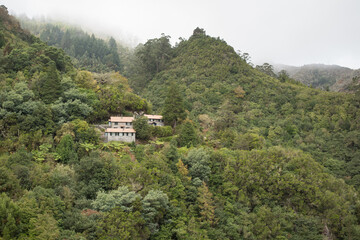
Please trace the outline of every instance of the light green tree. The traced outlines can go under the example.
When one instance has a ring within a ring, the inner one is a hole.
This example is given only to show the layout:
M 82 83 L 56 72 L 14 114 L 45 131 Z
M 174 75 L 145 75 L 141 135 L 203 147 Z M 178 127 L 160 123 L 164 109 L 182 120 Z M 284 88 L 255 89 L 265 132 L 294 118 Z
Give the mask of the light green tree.
M 140 199 L 140 195 L 134 192 L 135 191 L 130 191 L 127 186 L 123 186 L 116 189 L 118 190 L 113 190 L 108 193 L 102 192 L 104 191 L 98 191 L 96 199 L 92 202 L 92 206 L 96 209 L 104 212 L 109 211 L 115 207 L 119 207 L 124 211 L 128 212 L 132 211 L 133 208 L 132 203 L 133 203 L 138 199 Z

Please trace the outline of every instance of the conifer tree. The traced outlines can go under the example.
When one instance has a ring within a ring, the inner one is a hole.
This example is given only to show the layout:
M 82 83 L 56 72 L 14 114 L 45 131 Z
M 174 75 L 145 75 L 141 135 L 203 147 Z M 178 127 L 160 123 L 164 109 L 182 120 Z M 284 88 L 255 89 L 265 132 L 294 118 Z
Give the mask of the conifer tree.
M 204 181 L 201 186 L 198 189 L 199 193 L 199 197 L 197 199 L 199 204 L 201 219 L 204 222 L 206 222 L 210 224 L 210 225 L 214 223 L 215 213 L 214 214 L 215 209 L 214 204 L 212 198 L 212 194 L 209 190 L 208 187 Z
M 162 113 L 164 118 L 165 124 L 175 127 L 177 123 L 178 122 L 185 119 L 187 114 L 186 115 L 183 99 L 179 91 L 178 86 L 173 83 L 172 83 L 169 88 L 167 96 L 165 100 L 164 108 Z
M 181 126 L 181 128 L 178 139 L 178 145 L 181 147 L 187 146 L 185 147 L 196 146 L 199 142 L 199 140 L 194 127 L 192 123 L 188 120 Z

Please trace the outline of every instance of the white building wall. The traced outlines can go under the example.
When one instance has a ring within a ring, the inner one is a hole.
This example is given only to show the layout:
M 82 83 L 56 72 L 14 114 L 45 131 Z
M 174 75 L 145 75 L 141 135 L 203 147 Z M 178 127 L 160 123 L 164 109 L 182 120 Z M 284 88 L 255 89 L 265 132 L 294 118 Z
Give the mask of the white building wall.
M 164 124 L 163 120 L 157 119 L 148 119 L 148 124 L 150 124 L 156 126 L 164 126 Z
M 119 133 L 118 137 L 114 132 L 112 133 L 106 133 L 105 136 L 106 140 L 107 138 L 107 142 L 112 141 L 116 141 L 131 142 L 135 142 L 135 133 Z M 127 134 L 129 135 L 126 135 Z
M 110 129 L 111 128 L 122 128 L 120 127 L 128 129 L 134 128 L 133 127 L 131 122 L 126 123 L 122 122 L 109 122 Z

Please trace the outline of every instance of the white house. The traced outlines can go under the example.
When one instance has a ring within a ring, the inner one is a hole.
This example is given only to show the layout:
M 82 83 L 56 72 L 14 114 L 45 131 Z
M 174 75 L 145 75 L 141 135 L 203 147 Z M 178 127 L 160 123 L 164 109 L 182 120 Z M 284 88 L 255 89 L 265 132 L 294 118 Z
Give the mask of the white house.
M 110 117 L 109 122 L 109 127 L 112 128 L 118 128 L 131 129 L 133 128 L 132 123 L 134 121 L 134 117 Z
M 135 142 L 135 137 L 136 131 L 132 128 L 107 128 L 105 131 L 105 139 L 107 142 L 112 141 Z
M 163 116 L 159 115 L 150 115 L 144 114 L 144 116 L 148 118 L 148 123 L 155 126 L 164 126 Z

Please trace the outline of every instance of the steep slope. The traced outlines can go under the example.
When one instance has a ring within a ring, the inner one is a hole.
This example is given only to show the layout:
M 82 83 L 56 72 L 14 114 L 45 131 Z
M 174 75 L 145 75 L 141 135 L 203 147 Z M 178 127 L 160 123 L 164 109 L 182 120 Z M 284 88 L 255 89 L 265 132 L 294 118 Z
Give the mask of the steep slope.
M 1 23 L 0 27 L 1 33 L 0 37 L 1 41 L 1 45 L 0 46 L 3 51 L 0 59 L 2 63 L 0 68 L 0 72 L 10 74 L 19 71 L 24 72 L 27 77 L 31 77 L 36 71 L 42 70 L 42 68 L 46 67 L 52 62 L 54 63 L 57 70 L 64 73 L 71 71 L 73 67 L 68 56 L 67 56 L 61 51 L 55 48 L 46 46 L 46 44 L 42 43 L 39 39 L 35 37 L 28 32 L 23 30 L 17 20 L 13 17 L 8 15 L 6 7 L 2 6 L 0 9 L 0 17 Z
M 20 19 L 21 26 L 26 29 L 49 45 L 63 49 L 72 59 L 74 65 L 78 68 L 94 72 L 122 71 L 129 51 L 127 48 L 117 43 L 114 38 L 111 37 L 107 40 L 102 39 L 97 37 L 93 34 L 85 32 L 81 28 L 62 23 L 50 21 L 42 21 L 35 19 L 30 19 L 22 16 Z
M 359 70 L 355 70 L 348 68 L 335 65 L 313 64 L 305 65 L 301 67 L 297 67 L 284 65 L 275 65 L 275 71 L 278 72 L 284 70 L 288 72 L 291 77 L 304 84 L 309 86 L 311 85 L 314 87 L 322 89 L 327 89 L 338 92 L 343 91 L 349 91 L 348 87 L 352 83 L 352 79 L 357 76 L 359 76 Z
M 61 49 L 50 46 L 21 28 L 19 22 L 13 17 L 9 15 L 6 7 L 0 5 L 0 120 L 0 151 L 19 148 L 23 145 L 30 147 L 42 137 L 46 137 L 55 133 L 62 124 L 77 119 L 99 122 L 106 121 L 111 114 L 128 114 L 128 111 L 148 111 L 148 105 L 146 101 L 133 93 L 129 86 L 126 78 L 117 73 L 96 74 L 86 71 L 80 71 L 73 66 L 70 57 Z
M 351 103 L 344 94 L 330 94 L 271 78 L 251 68 L 223 41 L 198 34 L 178 46 L 170 63 L 161 65 L 151 82 L 151 88 L 158 87 L 158 92 L 165 92 L 169 82 L 175 82 L 183 92 L 192 119 L 211 129 L 202 146 L 177 148 L 172 138 L 171 142 L 126 145 L 118 142 L 101 143 L 96 133 L 86 120 L 90 118 L 107 119 L 109 113 L 147 110 L 147 102 L 131 92 L 126 78 L 117 73 L 94 74 L 69 67 L 57 69 L 56 64 L 64 53 L 61 49 L 56 57 L 44 54 L 55 50 L 28 34 L 13 30 L 16 25 L 4 26 L 0 23 L 5 46 L 15 46 L 1 58 L 3 64 L 11 62 L 22 63 L 23 55 L 29 51 L 35 55 L 28 56 L 30 63 L 1 69 L 0 106 L 0 239 L 114 239 L 192 239 L 359 239 L 359 197 L 353 187 L 331 175 L 308 154 L 298 150 L 271 145 L 286 144 L 284 137 L 298 141 L 309 133 L 304 146 L 308 146 L 317 136 L 310 135 L 313 127 L 318 135 L 345 134 L 347 129 L 356 129 L 356 123 L 344 122 L 348 116 Z M 356 153 L 358 146 L 358 135 L 353 134 L 349 145 Z M 147 87 L 147 94 L 159 102 L 156 106 L 161 107 L 161 99 Z M 315 143 L 314 148 L 323 148 L 321 141 Z M 332 160 L 334 166 L 341 170 L 339 162 Z M 358 170 L 354 161 L 351 174 Z M 331 112 L 333 106 L 342 114 Z M 194 98 L 201 109 L 191 103 Z M 285 117 L 290 124 L 283 126 Z M 344 152 L 334 149 L 341 157 Z M 25 41 L 18 38 L 24 33 Z M 154 59 L 162 63 L 165 58 Z M 326 126 L 333 123 L 336 129 Z M 6 14 L 6 22 L 12 19 Z M 191 120 L 182 125 L 191 125 Z M 35 41 L 27 41 L 27 36 Z M 323 122 L 323 116 L 329 117 Z M 276 124 L 276 128 L 268 127 Z
M 349 183 L 359 186 L 360 168 L 353 168 L 358 162 L 360 146 L 355 139 L 360 135 L 360 126 L 358 120 L 359 114 L 357 102 L 352 94 L 328 92 L 310 88 L 304 85 L 294 84 L 290 81 L 281 82 L 262 73 L 248 65 L 235 51 L 222 40 L 210 37 L 203 34 L 197 34 L 182 42 L 175 49 L 175 57 L 168 63 L 168 67 L 153 78 L 144 92 L 144 96 L 151 101 L 155 109 L 161 110 L 169 84 L 174 82 L 183 95 L 190 118 L 200 124 L 204 128 L 209 128 L 205 135 L 207 143 L 212 146 L 225 147 L 236 149 L 246 149 L 261 148 L 266 146 L 277 145 L 296 147 L 312 154 L 316 160 L 326 166 L 333 174 L 346 178 Z

